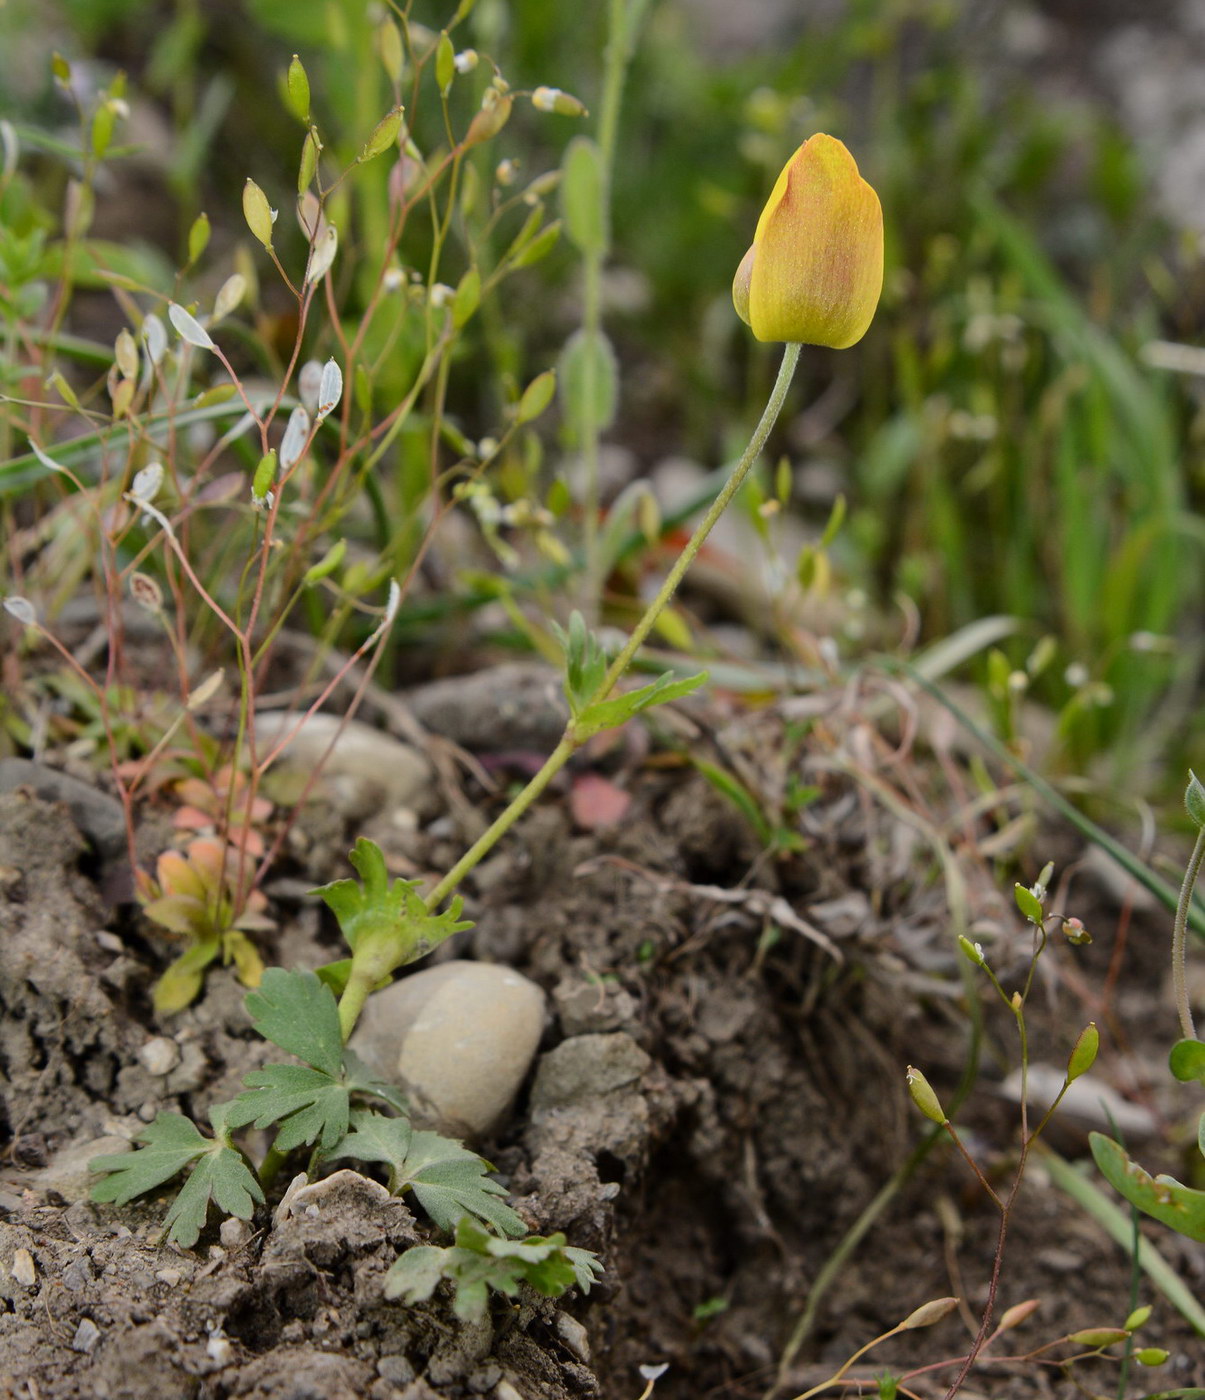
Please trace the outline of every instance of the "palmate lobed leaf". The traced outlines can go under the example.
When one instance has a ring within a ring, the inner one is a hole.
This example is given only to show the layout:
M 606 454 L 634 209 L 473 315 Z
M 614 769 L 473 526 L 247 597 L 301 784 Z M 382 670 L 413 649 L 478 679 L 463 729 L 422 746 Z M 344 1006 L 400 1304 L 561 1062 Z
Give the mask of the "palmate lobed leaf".
M 206 1220 L 211 1199 L 226 1215 L 250 1221 L 256 1204 L 264 1204 L 264 1195 L 257 1179 L 240 1153 L 228 1146 L 213 1146 L 199 1160 L 169 1209 L 164 1222 L 169 1228 L 167 1238 L 189 1248 L 195 1243 Z
M 221 1105 L 210 1112 L 216 1138 L 206 1138 L 189 1119 L 175 1113 L 161 1112 L 138 1137 L 146 1145 L 132 1152 L 98 1157 L 89 1162 L 90 1170 L 108 1174 L 92 1188 L 91 1199 L 121 1205 L 164 1184 L 194 1161 L 194 1168 L 164 1217 L 169 1239 L 188 1249 L 195 1243 L 206 1220 L 211 1199 L 227 1214 L 250 1220 L 255 1204 L 265 1201 L 260 1185 L 243 1156 L 230 1146 L 223 1109 Z
M 501 1199 L 507 1193 L 501 1185 L 488 1177 L 489 1164 L 458 1142 L 433 1132 L 414 1130 L 406 1118 L 389 1118 L 368 1110 L 354 1110 L 351 1116 L 352 1131 L 338 1144 L 335 1155 L 385 1163 L 390 1169 L 390 1190 L 399 1195 L 409 1189 L 436 1226 L 451 1232 L 465 1214 L 475 1216 L 507 1235 L 523 1235 L 527 1227 L 519 1215 Z
M 347 1134 L 350 1108 L 350 1094 L 347 1084 L 319 1069 L 297 1065 L 270 1065 L 243 1077 L 247 1088 L 227 1107 L 227 1122 L 232 1129 L 253 1123 L 258 1129 L 280 1124 L 274 1144 L 275 1151 L 284 1152 L 317 1142 L 324 1153 L 330 1153 Z

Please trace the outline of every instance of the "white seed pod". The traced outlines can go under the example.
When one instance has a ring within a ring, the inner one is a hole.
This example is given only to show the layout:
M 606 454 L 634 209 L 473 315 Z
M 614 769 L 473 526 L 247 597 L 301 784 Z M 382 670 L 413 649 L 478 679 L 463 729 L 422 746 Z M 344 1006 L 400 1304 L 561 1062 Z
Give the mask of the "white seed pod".
M 238 307 L 246 293 L 246 279 L 242 274 L 234 273 L 224 282 L 215 299 L 213 315 L 213 322 L 220 321 Z
M 33 626 L 37 624 L 37 614 L 32 604 L 22 596 L 10 596 L 3 599 L 3 607 L 6 612 L 20 623 L 27 626 Z
M 309 360 L 301 367 L 298 377 L 298 393 L 302 403 L 308 412 L 313 413 L 317 411 L 323 372 L 323 365 L 316 360 Z
M 148 313 L 143 320 L 141 335 L 145 344 L 150 364 L 158 366 L 167 348 L 167 333 L 162 321 L 155 313 Z
M 290 470 L 303 456 L 309 439 L 310 431 L 310 418 L 305 409 L 299 406 L 292 411 L 278 451 L 279 468 L 283 472 Z
M 341 399 L 343 390 L 343 379 L 341 369 L 335 360 L 331 357 L 322 369 L 318 395 L 317 420 L 321 421 L 337 407 Z
M 315 241 L 308 260 L 305 280 L 308 285 L 320 281 L 330 269 L 333 264 L 338 248 L 338 238 L 337 229 L 332 225 L 327 225 Z
M 41 464 L 48 470 L 55 473 L 67 474 L 65 468 L 51 457 L 31 438 L 30 443 L 31 448 Z
M 203 326 L 184 308 L 173 302 L 169 303 L 168 312 L 169 318 L 182 339 L 197 348 L 214 349 L 215 344 Z
M 148 464 L 137 473 L 133 479 L 129 494 L 141 504 L 153 501 L 161 488 L 164 477 L 164 469 L 160 462 L 156 461 Z

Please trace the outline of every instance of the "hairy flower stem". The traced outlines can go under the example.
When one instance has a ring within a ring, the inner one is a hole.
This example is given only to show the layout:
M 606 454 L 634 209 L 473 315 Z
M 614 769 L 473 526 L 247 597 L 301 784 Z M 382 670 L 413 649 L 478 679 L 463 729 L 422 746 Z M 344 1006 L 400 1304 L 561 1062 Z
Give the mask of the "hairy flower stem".
M 600 199 L 605 235 L 601 246 L 583 255 L 583 328 L 589 345 L 597 343 L 602 329 L 602 273 L 608 253 L 612 177 L 623 88 L 637 29 L 650 0 L 610 0 L 608 11 L 608 41 L 605 51 L 597 140 L 601 183 Z M 582 611 L 589 624 L 595 622 L 602 585 L 598 548 L 599 452 L 598 396 L 602 386 L 597 381 L 595 357 L 590 353 L 583 361 L 582 411 L 578 427 L 582 456 L 584 487 L 583 514 L 583 551 L 584 557 Z
M 622 677 L 680 583 L 714 525 L 752 470 L 780 413 L 798 361 L 800 344 L 788 344 L 769 400 L 752 437 L 737 466 L 696 529 L 626 643 L 612 663 L 590 704 L 605 700 Z M 433 909 L 448 896 L 534 802 L 582 743 L 571 724 L 545 763 L 513 801 L 426 896 L 427 906 Z
M 1205 854 L 1205 827 L 1198 831 L 1195 845 L 1181 887 L 1173 927 L 1172 962 L 1173 988 L 1182 1037 L 1196 1040 L 1196 1034 L 1187 984 L 1186 961 L 1186 940 L 1189 914 L 1194 889 Z

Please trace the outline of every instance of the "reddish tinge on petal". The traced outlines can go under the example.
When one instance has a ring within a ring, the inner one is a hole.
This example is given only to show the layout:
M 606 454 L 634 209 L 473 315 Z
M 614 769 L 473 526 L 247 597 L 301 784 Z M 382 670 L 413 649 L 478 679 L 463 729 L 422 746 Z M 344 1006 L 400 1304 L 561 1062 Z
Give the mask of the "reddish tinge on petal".
M 881 206 L 873 189 L 861 177 L 854 159 L 840 140 L 818 133 L 797 150 L 780 175 L 759 220 L 752 248 L 742 262 L 733 286 L 734 304 L 759 340 L 809 343 L 843 349 L 859 341 L 871 323 L 881 293 L 883 276 L 883 230 Z

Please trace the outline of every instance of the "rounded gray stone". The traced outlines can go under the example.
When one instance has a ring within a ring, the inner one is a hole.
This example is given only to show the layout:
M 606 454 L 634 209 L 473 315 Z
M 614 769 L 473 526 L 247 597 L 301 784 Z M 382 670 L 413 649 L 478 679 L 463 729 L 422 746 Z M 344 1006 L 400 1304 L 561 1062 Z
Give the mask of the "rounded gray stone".
M 343 814 L 361 817 L 379 811 L 403 808 L 426 812 L 436 795 L 433 769 L 427 758 L 412 746 L 357 720 L 343 721 L 341 717 L 322 711 L 300 720 L 296 716 L 267 711 L 256 716 L 257 741 L 262 745 L 273 745 L 292 733 L 280 761 L 307 771 L 321 764 L 321 773 L 329 798 Z
M 507 966 L 456 960 L 409 975 L 370 998 L 349 1046 L 381 1077 L 398 1083 L 409 1096 L 415 1116 L 459 1137 L 480 1138 L 497 1128 L 504 1119 L 530 1067 L 544 1029 L 545 995 L 537 985 Z
M 650 1058 L 631 1036 L 622 1031 L 609 1034 L 586 1034 L 569 1038 L 542 1057 L 532 1090 L 531 1103 L 533 1111 L 567 1106 L 591 1100 L 636 1082 L 652 1066 Z

